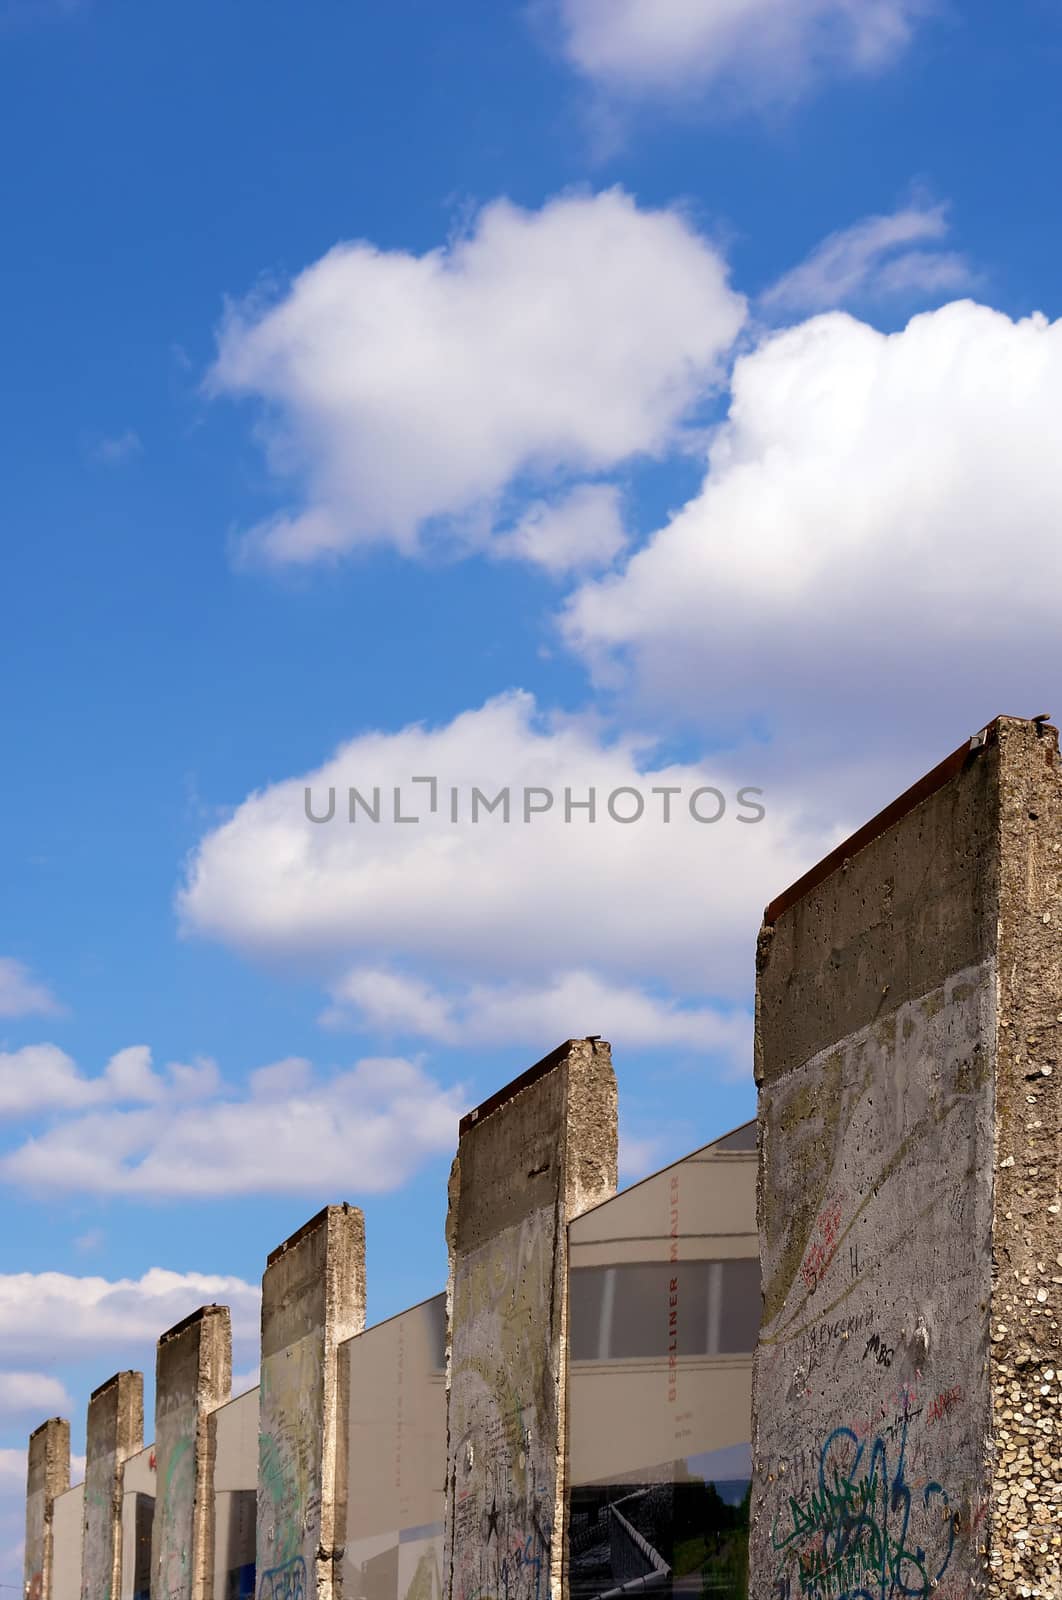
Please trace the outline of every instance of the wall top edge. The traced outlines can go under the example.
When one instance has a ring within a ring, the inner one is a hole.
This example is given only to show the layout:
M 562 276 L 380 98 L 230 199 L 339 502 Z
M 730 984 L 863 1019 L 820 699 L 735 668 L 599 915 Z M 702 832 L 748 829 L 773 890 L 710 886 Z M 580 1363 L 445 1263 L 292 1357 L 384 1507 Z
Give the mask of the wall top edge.
M 459 1126 L 459 1135 L 462 1136 L 485 1119 L 544 1077 L 568 1055 L 574 1044 L 603 1042 L 600 1035 L 592 1035 L 582 1039 L 568 1039 L 478 1106 L 469 1111 L 461 1120 Z
M 30 1433 L 29 1437 L 31 1441 L 51 1427 L 56 1424 L 63 1425 L 69 1427 L 69 1420 L 58 1416 L 54 1416 L 43 1421 Z
M 123 1379 L 142 1379 L 144 1374 L 130 1369 L 126 1369 L 113 1375 L 91 1393 L 90 1402 L 101 1396 L 113 1387 L 119 1385 Z
M 1026 723 L 1035 727 L 1039 735 L 1050 734 L 1058 739 L 1058 729 L 1051 724 L 1046 715 L 1032 718 L 1020 718 L 1001 715 L 996 717 L 828 854 L 766 907 L 763 920 L 766 925 L 774 925 L 783 914 L 848 860 L 901 820 L 917 806 L 940 790 L 987 748 L 998 743 L 1000 726 L 1009 723 Z
M 174 1339 L 190 1327 L 200 1322 L 217 1315 L 226 1315 L 230 1312 L 228 1307 L 216 1303 L 212 1303 L 198 1308 L 179 1322 L 159 1336 L 158 1342 L 160 1346 L 169 1341 Z
M 359 1209 L 346 1201 L 339 1204 L 325 1206 L 270 1253 L 267 1258 L 267 1266 L 271 1265 L 285 1254 L 327 1223 L 333 1214 L 349 1215 Z

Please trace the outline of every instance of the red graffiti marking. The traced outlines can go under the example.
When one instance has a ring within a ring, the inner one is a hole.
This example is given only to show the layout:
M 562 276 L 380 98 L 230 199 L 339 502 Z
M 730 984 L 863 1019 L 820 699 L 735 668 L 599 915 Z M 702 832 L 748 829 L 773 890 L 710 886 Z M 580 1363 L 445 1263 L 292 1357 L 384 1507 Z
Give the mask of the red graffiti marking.
M 927 1426 L 940 1421 L 950 1413 L 962 1400 L 963 1394 L 961 1385 L 957 1385 L 937 1395 L 930 1405 L 927 1418 Z
M 801 1276 L 809 1291 L 813 1291 L 824 1276 L 833 1258 L 841 1229 L 841 1205 L 837 1202 L 832 1202 L 825 1207 L 816 1220 L 815 1231 L 818 1236 L 808 1248 L 801 1270 Z

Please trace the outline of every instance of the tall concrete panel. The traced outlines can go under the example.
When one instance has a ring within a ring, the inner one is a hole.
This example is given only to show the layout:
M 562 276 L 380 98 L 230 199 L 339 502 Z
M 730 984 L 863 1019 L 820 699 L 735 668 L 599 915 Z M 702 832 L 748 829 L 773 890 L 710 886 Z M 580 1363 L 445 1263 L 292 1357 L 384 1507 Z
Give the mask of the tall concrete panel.
M 70 1488 L 70 1427 L 67 1419 L 53 1418 L 40 1425 L 30 1436 L 28 1450 L 25 1555 L 24 1559 L 25 1593 L 27 1600 L 51 1600 L 53 1560 L 53 1521 L 55 1500 Z
M 758 953 L 756 1073 L 760 1089 L 759 1213 L 764 1313 L 754 1378 L 751 1592 L 752 1600 L 1062 1595 L 1059 1557 L 1062 1492 L 1050 1444 L 1058 1420 L 1060 1288 L 1059 1176 L 1062 1140 L 1058 1082 L 1062 1066 L 1062 794 L 1056 733 L 1042 724 L 999 718 L 768 908 Z
M 229 1399 L 231 1386 L 231 1326 L 229 1308 L 218 1305 L 205 1306 L 160 1337 L 157 1344 L 155 1419 L 156 1497 L 151 1546 L 152 1592 L 160 1600 L 213 1600 L 213 1459 L 208 1421 L 210 1413 Z
M 337 1346 L 365 1328 L 365 1240 L 363 1212 L 346 1204 L 327 1207 L 270 1255 L 263 1281 L 258 1502 L 256 1525 L 257 1591 L 262 1600 L 332 1600 L 338 1593 L 344 1534 L 345 1501 L 340 1457 L 346 1443 L 340 1415 Z
M 140 1372 L 122 1371 L 92 1393 L 88 1406 L 81 1574 L 81 1600 L 117 1600 L 121 1593 L 122 1530 L 122 1470 L 125 1460 L 143 1447 L 143 1376 Z
M 447 1600 L 472 1600 L 483 1595 L 515 1600 L 560 1599 L 564 1579 L 565 1451 L 569 1221 L 615 1192 L 617 1159 L 617 1093 L 608 1044 L 596 1038 L 568 1042 L 463 1120 L 451 1184 L 449 1218 L 451 1329 L 449 1372 L 444 1594 Z

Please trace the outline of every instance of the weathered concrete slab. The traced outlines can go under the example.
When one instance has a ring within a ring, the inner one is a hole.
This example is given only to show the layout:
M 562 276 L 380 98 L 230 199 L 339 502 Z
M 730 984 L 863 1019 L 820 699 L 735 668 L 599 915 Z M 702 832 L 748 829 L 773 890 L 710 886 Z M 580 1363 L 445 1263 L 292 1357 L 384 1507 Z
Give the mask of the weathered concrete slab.
M 54 1502 L 70 1485 L 70 1425 L 66 1419 L 52 1418 L 40 1425 L 30 1436 L 28 1449 L 24 1578 L 26 1600 L 51 1600 L 54 1547 L 53 1542 Z
M 88 1408 L 81 1576 L 81 1600 L 114 1600 L 121 1594 L 122 1522 L 122 1465 L 128 1457 L 138 1452 L 143 1446 L 143 1376 L 140 1372 L 120 1371 L 91 1394 Z
M 231 1383 L 231 1321 L 228 1307 L 212 1305 L 202 1308 L 160 1337 L 156 1349 L 155 1445 L 157 1482 L 151 1553 L 152 1591 L 162 1600 L 211 1600 L 213 1585 L 213 1462 L 208 1416 L 229 1398 Z
M 256 1534 L 258 1595 L 264 1600 L 331 1600 L 338 1590 L 342 1553 L 345 1504 L 341 1489 L 339 1456 L 346 1437 L 340 1410 L 337 1345 L 365 1328 L 365 1240 L 363 1212 L 346 1204 L 327 1207 L 271 1255 L 263 1279 L 259 1474 Z
M 567 1223 L 616 1190 L 617 1100 L 609 1046 L 601 1040 L 571 1040 L 513 1085 L 464 1120 L 451 1185 L 448 1233 L 451 1257 L 451 1345 L 449 1359 L 448 1436 L 444 1591 L 449 1600 L 472 1600 L 482 1595 L 531 1600 L 563 1593 L 565 1391 L 567 1367 Z
M 935 788 L 781 910 L 760 936 L 756 1073 L 761 1087 L 760 1218 L 764 1305 L 754 1384 L 753 1600 L 1041 1595 L 1062 1595 L 1058 1551 L 1061 1490 L 1048 1453 L 1057 1414 L 1060 1122 L 1054 1057 L 1062 1028 L 1061 889 L 1062 807 L 1056 735 L 1040 725 L 1002 718 Z

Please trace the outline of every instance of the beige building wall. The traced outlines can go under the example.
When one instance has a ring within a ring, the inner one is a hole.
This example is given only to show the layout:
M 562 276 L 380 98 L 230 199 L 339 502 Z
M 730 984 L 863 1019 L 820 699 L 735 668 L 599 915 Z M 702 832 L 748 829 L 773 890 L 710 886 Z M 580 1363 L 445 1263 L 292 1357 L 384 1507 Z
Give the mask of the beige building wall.
M 55 1500 L 53 1523 L 54 1555 L 52 1600 L 81 1600 L 81 1559 L 84 1507 L 84 1483 L 80 1483 Z
M 151 1534 L 156 1488 L 155 1453 L 153 1445 L 149 1445 L 124 1463 L 122 1493 L 122 1535 L 121 1600 L 134 1600 L 135 1596 L 144 1594 L 150 1579 Z
M 214 1439 L 214 1498 L 215 1516 L 213 1566 L 215 1600 L 225 1600 L 230 1593 L 238 1596 L 254 1580 L 248 1570 L 254 1563 L 259 1440 L 259 1391 L 256 1387 L 224 1405 L 212 1413 L 210 1421 Z
M 441 1600 L 446 1431 L 445 1347 L 446 1337 L 446 1300 L 442 1294 L 354 1337 L 340 1348 L 341 1382 L 345 1389 L 347 1516 L 342 1589 L 344 1600 Z

